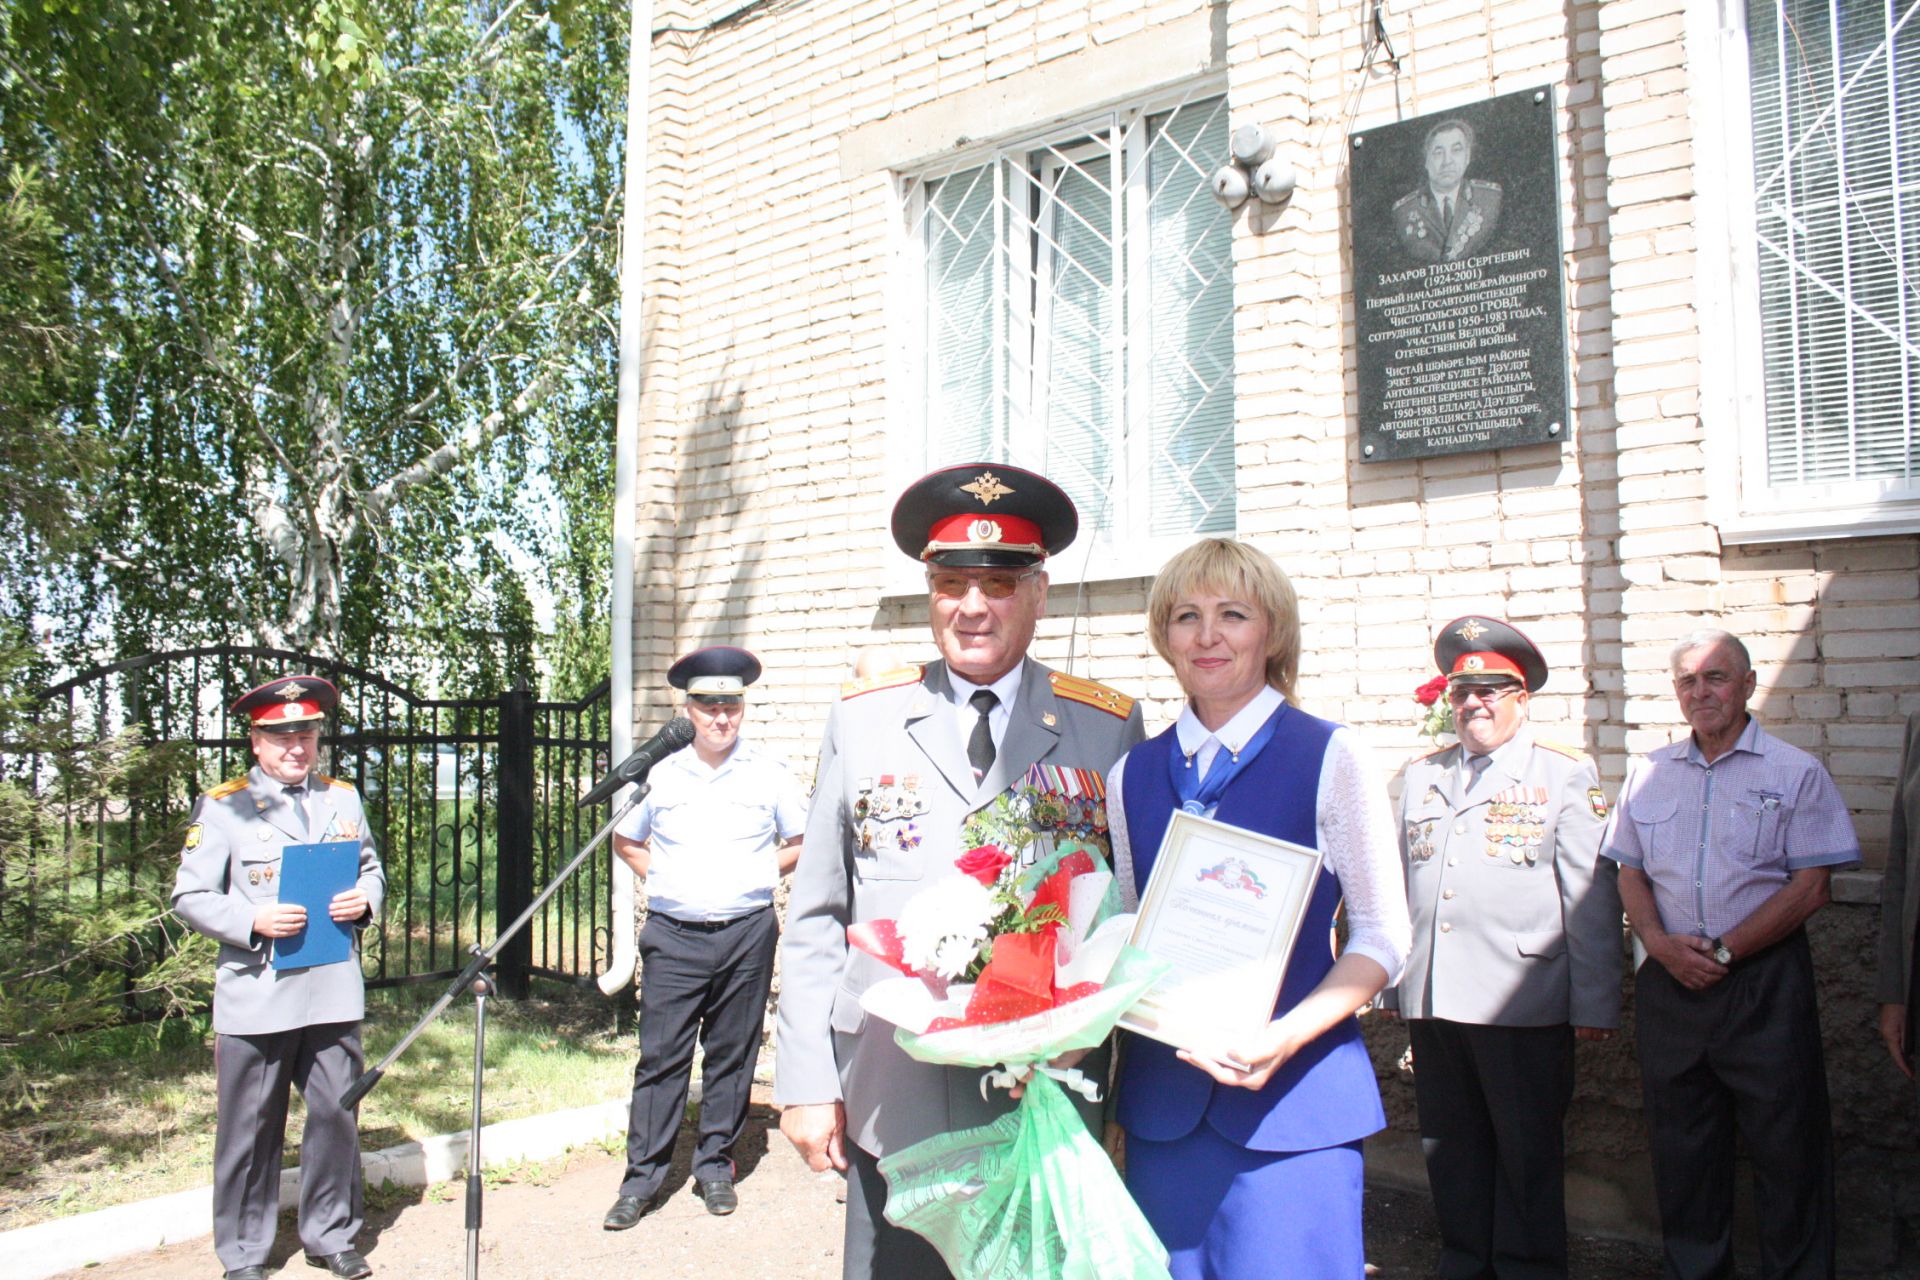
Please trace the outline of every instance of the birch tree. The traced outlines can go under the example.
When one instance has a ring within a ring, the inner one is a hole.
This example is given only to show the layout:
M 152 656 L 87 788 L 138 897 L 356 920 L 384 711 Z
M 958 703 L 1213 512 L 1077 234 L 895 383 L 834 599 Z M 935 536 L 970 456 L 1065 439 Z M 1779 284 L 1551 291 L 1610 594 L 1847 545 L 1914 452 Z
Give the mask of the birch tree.
M 527 591 L 502 554 L 501 540 L 552 538 L 541 493 L 561 493 L 562 529 L 555 562 L 588 547 L 584 526 L 603 520 L 605 486 L 550 485 L 543 473 L 558 458 L 611 470 L 611 336 L 625 12 L 556 0 L 10 0 L 0 41 L 0 148 L 40 167 L 69 240 L 73 306 L 86 333 L 84 391 L 71 413 L 99 427 L 116 472 L 88 514 L 99 563 L 83 582 L 87 616 L 152 644 L 241 628 L 259 643 L 336 654 L 386 630 L 524 624 Z M 556 562 L 554 581 L 580 580 Z

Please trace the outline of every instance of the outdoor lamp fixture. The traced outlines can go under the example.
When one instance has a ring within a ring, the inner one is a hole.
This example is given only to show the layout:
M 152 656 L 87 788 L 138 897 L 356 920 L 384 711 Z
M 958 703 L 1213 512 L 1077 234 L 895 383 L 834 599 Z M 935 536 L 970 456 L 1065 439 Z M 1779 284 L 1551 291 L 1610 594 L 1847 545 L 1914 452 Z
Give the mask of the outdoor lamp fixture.
M 1210 184 L 1216 199 L 1228 209 L 1237 209 L 1251 194 L 1267 205 L 1283 204 L 1292 196 L 1296 182 L 1295 170 L 1289 162 L 1276 155 L 1273 134 L 1265 127 L 1255 123 L 1234 128 L 1229 141 L 1230 161 L 1217 169 L 1211 177 Z

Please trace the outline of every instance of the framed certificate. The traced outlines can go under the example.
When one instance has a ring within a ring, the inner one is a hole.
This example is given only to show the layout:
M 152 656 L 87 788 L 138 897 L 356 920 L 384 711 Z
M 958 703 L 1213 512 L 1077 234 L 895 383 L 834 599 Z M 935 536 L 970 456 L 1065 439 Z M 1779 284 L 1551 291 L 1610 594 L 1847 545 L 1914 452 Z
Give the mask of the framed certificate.
M 1240 1042 L 1268 1023 L 1321 867 L 1321 854 L 1316 850 L 1185 812 L 1176 812 L 1169 823 L 1140 904 L 1131 944 L 1173 967 L 1118 1023 L 1140 1034 L 1214 1058 L 1224 1058 L 1224 1047 Z

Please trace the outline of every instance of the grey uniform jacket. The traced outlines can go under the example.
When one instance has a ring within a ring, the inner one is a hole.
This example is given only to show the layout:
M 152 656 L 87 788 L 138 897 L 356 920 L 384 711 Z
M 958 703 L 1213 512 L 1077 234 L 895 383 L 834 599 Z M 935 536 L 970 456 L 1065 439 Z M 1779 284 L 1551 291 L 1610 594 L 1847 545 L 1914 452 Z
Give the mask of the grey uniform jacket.
M 1400 849 L 1406 869 L 1413 934 L 1412 953 L 1395 995 L 1401 1016 L 1485 1025 L 1617 1027 L 1624 941 L 1621 908 L 1611 865 L 1596 868 L 1607 807 L 1593 763 L 1580 752 L 1535 741 L 1524 728 L 1507 751 L 1497 753 L 1469 800 L 1463 797 L 1459 745 L 1439 751 L 1408 765 L 1401 795 Z
M 359 960 L 307 968 L 274 970 L 269 963 L 271 941 L 254 935 L 251 925 L 258 906 L 278 900 L 282 851 L 289 844 L 311 843 L 306 825 L 282 787 L 256 767 L 243 779 L 232 780 L 200 796 L 193 809 L 172 898 L 173 908 L 193 929 L 220 942 L 213 1008 L 213 1029 L 220 1034 L 262 1034 L 311 1025 L 359 1021 L 365 1012 Z M 379 918 L 385 882 L 357 791 L 346 782 L 314 774 L 311 781 L 317 826 L 325 840 L 357 840 L 360 845 L 358 886 L 367 894 L 371 908 L 362 923 Z
M 978 1074 L 916 1063 L 895 1045 L 892 1025 L 868 1018 L 859 1002 L 865 987 L 896 972 L 845 943 L 849 923 L 894 917 L 929 880 L 951 873 L 965 817 L 1017 782 L 1035 762 L 1104 772 L 1143 736 L 1141 713 L 1131 700 L 1092 682 L 1056 673 L 1029 659 L 992 770 L 976 786 L 949 702 L 945 663 L 848 687 L 828 719 L 800 862 L 794 875 L 782 952 L 774 1092 L 780 1105 L 845 1101 L 849 1139 L 877 1157 L 945 1131 L 985 1122 L 996 1110 L 980 1100 Z M 929 806 L 902 841 L 905 822 L 874 823 L 865 849 L 855 811 L 860 785 L 886 776 L 914 777 Z

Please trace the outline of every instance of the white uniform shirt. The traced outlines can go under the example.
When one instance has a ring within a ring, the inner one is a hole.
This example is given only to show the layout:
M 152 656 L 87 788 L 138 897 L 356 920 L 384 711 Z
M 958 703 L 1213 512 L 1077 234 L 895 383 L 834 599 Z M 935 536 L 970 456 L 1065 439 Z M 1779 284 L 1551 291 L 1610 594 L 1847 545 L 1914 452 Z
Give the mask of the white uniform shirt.
M 777 845 L 804 832 L 807 807 L 785 764 L 741 739 L 716 769 L 703 764 L 693 749 L 674 753 L 654 767 L 649 776 L 652 791 L 624 817 L 616 832 L 630 839 L 648 842 L 650 853 L 647 883 L 649 909 L 681 920 L 703 922 L 733 918 L 770 905 L 779 877 Z
M 949 702 L 964 757 L 978 720 L 978 711 L 969 703 L 973 694 L 980 689 L 988 689 L 996 695 L 997 703 L 988 714 L 989 731 L 997 753 L 1004 741 L 1014 705 L 1018 697 L 1024 663 L 1016 663 L 1012 669 L 990 685 L 976 685 L 948 669 Z

